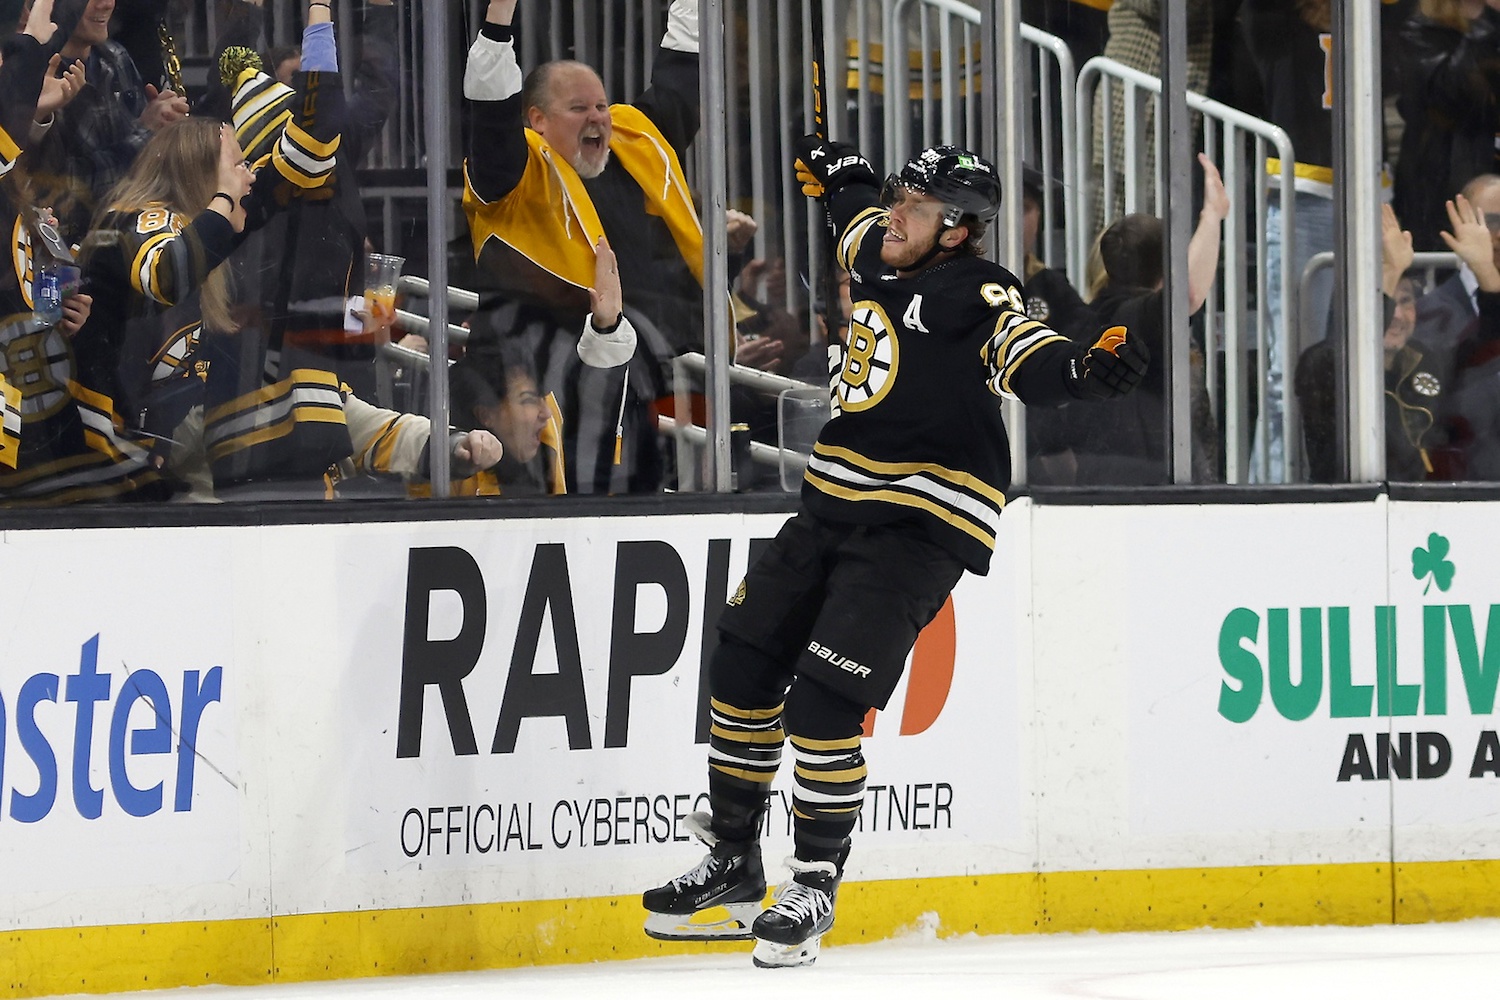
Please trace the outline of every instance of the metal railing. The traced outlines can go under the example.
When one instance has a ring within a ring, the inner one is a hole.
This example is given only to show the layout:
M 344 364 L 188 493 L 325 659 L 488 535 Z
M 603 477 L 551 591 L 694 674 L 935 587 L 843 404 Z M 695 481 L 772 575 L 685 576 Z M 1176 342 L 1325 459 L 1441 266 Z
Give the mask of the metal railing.
M 706 429 L 693 423 L 691 387 L 694 378 L 702 378 L 706 372 L 706 359 L 702 353 L 686 353 L 673 359 L 674 417 L 658 417 L 658 427 L 664 433 L 670 433 L 675 439 L 679 489 L 685 491 L 699 488 L 700 449 L 712 443 Z M 729 367 L 730 382 L 779 398 L 789 393 L 801 394 L 820 391 L 826 399 L 828 389 L 783 376 L 731 363 Z M 806 452 L 786 447 L 784 434 L 779 434 L 779 446 L 750 441 L 749 453 L 756 462 L 781 468 L 781 489 L 790 492 L 797 486 L 787 478 L 787 471 L 795 471 L 798 481 L 810 458 Z
M 919 148 L 950 142 L 976 150 L 984 149 L 982 110 L 981 10 L 957 0 L 885 0 L 884 34 L 885 126 L 894 155 L 886 156 L 887 169 L 894 169 Z M 1043 260 L 1064 267 L 1077 256 L 1074 249 L 1084 241 L 1082 224 L 1067 201 L 1078 182 L 1077 121 L 1070 112 L 1075 108 L 1077 71 L 1070 47 L 1060 38 L 1025 23 L 1021 26 L 1030 102 L 1038 112 L 1027 121 L 1022 159 L 1050 181 L 1060 182 L 1063 196 L 1060 200 L 1053 183 L 1043 185 L 1042 216 L 1048 225 L 1041 235 Z M 861 59 L 858 78 L 863 82 L 869 75 L 868 59 Z M 860 88 L 859 107 L 871 106 L 870 96 Z M 890 80 L 906 80 L 908 86 L 891 91 Z M 872 46 L 862 39 L 857 50 L 862 57 Z M 920 138 L 912 136 L 914 120 L 921 126 Z M 873 148 L 862 131 L 861 149 Z M 1081 279 L 1081 273 L 1071 275 L 1076 285 Z
M 1225 477 L 1230 484 L 1249 482 L 1252 438 L 1255 423 L 1280 422 L 1288 454 L 1282 476 L 1298 466 L 1299 443 L 1290 429 L 1297 425 L 1294 394 L 1283 392 L 1281 413 L 1272 413 L 1266 364 L 1274 337 L 1284 360 L 1292 360 L 1300 276 L 1295 271 L 1295 156 L 1290 140 L 1282 128 L 1191 91 L 1187 96 L 1189 109 L 1202 117 L 1202 150 L 1219 166 L 1233 206 L 1225 222 L 1222 268 L 1206 306 L 1205 379 L 1212 402 L 1224 412 Z M 1095 198 L 1101 196 L 1106 227 L 1119 213 L 1115 212 L 1117 186 L 1123 179 L 1123 213 L 1146 211 L 1146 190 L 1156 191 L 1158 177 L 1146 171 L 1145 142 L 1160 148 L 1162 115 L 1156 115 L 1156 136 L 1144 136 L 1144 102 L 1160 102 L 1161 80 L 1108 58 L 1096 56 L 1081 69 L 1075 96 L 1080 160 L 1092 161 L 1092 136 L 1097 129 L 1103 136 L 1103 156 L 1098 177 L 1091 166 L 1075 189 L 1074 218 L 1093 219 Z M 1124 95 L 1124 178 L 1115 176 L 1113 102 L 1105 92 L 1096 121 L 1094 96 L 1102 88 L 1121 87 Z M 1280 192 L 1281 228 L 1280 260 L 1269 260 L 1267 226 L 1271 185 Z M 1270 268 L 1280 269 L 1282 294 L 1274 331 L 1268 305 L 1267 278 Z M 1253 420 L 1246 388 L 1250 346 L 1254 346 L 1259 367 Z M 1218 399 L 1217 302 L 1223 315 L 1224 399 Z M 1086 274 L 1088 249 L 1080 240 L 1070 271 L 1078 276 Z M 1269 457 L 1263 449 L 1258 458 L 1261 482 L 1269 478 Z M 1266 162 L 1273 157 L 1280 161 L 1280 173 L 1269 175 Z M 1255 287 L 1251 297 L 1251 262 Z
M 793 138 L 813 125 L 808 69 L 814 58 L 810 12 L 819 4 L 827 27 L 823 64 L 841 69 L 829 74 L 831 133 L 858 142 L 880 170 L 897 169 L 921 145 L 947 140 L 983 149 L 981 79 L 982 4 L 945 0 L 721 0 L 729 52 L 747 57 L 725 59 L 728 128 L 725 143 L 728 168 L 726 205 L 754 213 L 760 225 L 752 246 L 755 257 L 785 260 L 788 279 L 774 306 L 806 317 L 808 332 L 817 332 L 812 276 L 826 271 L 828 255 L 821 210 L 797 190 L 789 166 Z M 631 102 L 646 89 L 665 24 L 669 0 L 558 0 L 523 4 L 517 18 L 517 54 L 524 71 L 550 58 L 577 58 L 598 68 L 611 100 Z M 1063 195 L 1047 184 L 1043 197 L 1048 220 L 1056 223 L 1067 215 L 1068 191 L 1077 171 L 1069 116 L 1074 78 L 1071 56 L 1061 39 L 1025 28 L 1040 114 L 1032 124 L 1024 155 L 1046 175 L 1061 178 Z M 422 125 L 434 96 L 425 92 L 424 4 L 398 6 L 398 106 L 368 166 L 417 169 L 428 163 Z M 372 217 L 371 237 L 382 250 L 408 253 L 402 239 L 421 218 L 426 189 L 393 173 L 368 177 L 362 193 Z M 221 27 L 218 2 L 196 4 L 177 30 L 180 52 L 202 72 Z M 438 98 L 457 110 L 457 80 L 466 50 L 484 17 L 487 0 L 462 0 L 450 20 L 454 85 Z M 306 0 L 265 0 L 267 46 L 297 43 Z M 358 53 L 359 0 L 333 0 L 344 67 L 352 66 Z M 453 167 L 461 155 L 458 115 L 453 113 L 443 154 Z M 705 177 L 702 140 L 683 155 L 690 181 Z M 1044 251 L 1050 259 L 1068 255 L 1071 235 L 1048 231 Z

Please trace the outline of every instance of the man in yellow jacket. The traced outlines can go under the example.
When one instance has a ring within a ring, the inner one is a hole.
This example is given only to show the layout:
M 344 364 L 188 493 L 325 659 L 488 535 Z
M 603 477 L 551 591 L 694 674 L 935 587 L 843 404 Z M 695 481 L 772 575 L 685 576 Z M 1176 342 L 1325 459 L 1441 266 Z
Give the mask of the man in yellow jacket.
M 702 232 L 678 155 L 692 141 L 699 124 L 697 3 L 673 0 L 649 87 L 632 105 L 609 104 L 603 82 L 589 65 L 568 60 L 543 64 L 524 77 L 516 58 L 512 24 L 519 0 L 490 0 L 482 28 L 469 53 L 464 91 L 471 121 L 471 145 L 465 167 L 465 206 L 477 260 L 509 295 L 549 308 L 558 330 L 574 331 L 590 309 L 587 293 L 594 275 L 594 248 L 604 236 L 617 254 L 625 303 L 641 339 L 641 362 L 631 365 L 625 410 L 625 462 L 615 466 L 616 412 L 589 413 L 590 400 L 621 397 L 621 375 L 585 370 L 565 351 L 538 350 L 538 375 L 545 388 L 558 392 L 568 433 L 569 492 L 646 492 L 662 485 L 662 463 L 648 401 L 666 395 L 664 364 L 675 354 L 702 346 Z

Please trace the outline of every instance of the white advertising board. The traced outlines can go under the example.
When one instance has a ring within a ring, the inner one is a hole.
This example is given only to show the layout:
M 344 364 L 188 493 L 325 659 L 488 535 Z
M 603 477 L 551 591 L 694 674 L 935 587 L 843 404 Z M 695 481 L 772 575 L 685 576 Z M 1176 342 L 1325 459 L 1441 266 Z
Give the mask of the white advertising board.
M 634 892 L 690 863 L 701 851 L 682 825 L 685 814 L 705 807 L 706 768 L 704 662 L 705 628 L 743 574 L 754 539 L 769 540 L 783 518 L 724 516 L 374 527 L 344 533 L 337 546 L 336 615 L 341 745 L 348 767 L 343 836 L 330 854 L 338 865 L 278 887 L 278 903 L 319 909 L 333 892 L 343 905 L 389 905 L 418 892 L 426 903 L 605 895 Z M 1021 764 L 1011 745 L 999 760 L 979 760 L 960 752 L 975 731 L 1017 734 L 1018 614 L 1013 559 L 1025 547 L 1009 541 L 1003 573 L 966 582 L 915 653 L 916 664 L 865 742 L 871 773 L 860 839 L 862 878 L 959 873 L 1000 849 L 1026 866 L 1030 829 L 1021 807 Z M 768 821 L 768 854 L 790 853 L 789 781 L 777 784 Z
M 215 570 L 232 564 L 233 534 L 226 531 L 9 532 L 2 537 L 0 568 L 7 582 L 8 624 L 0 681 L 0 870 L 5 873 L 4 922 L 10 927 L 148 919 L 164 910 L 204 918 L 241 916 L 268 897 L 263 846 L 267 832 L 263 816 L 257 821 L 241 743 L 244 700 L 255 684 L 236 642 L 236 590 L 231 575 Z
M 1038 508 L 1034 515 L 1038 704 L 1051 708 L 1037 719 L 1050 753 L 1039 754 L 1042 786 L 1066 789 L 1043 812 L 1043 866 L 1062 870 L 1367 861 L 1389 855 L 1389 783 L 1337 780 L 1350 731 L 1386 728 L 1371 706 L 1362 718 L 1346 718 L 1346 687 L 1364 691 L 1377 680 L 1372 610 L 1386 599 L 1385 511 L 1382 504 L 1221 507 Z
M 1393 839 L 1397 862 L 1500 859 L 1500 718 L 1496 712 L 1497 683 L 1500 679 L 1500 536 L 1495 529 L 1495 508 L 1487 503 L 1391 503 L 1390 508 L 1389 604 L 1394 608 L 1397 659 L 1388 742 L 1394 754 L 1373 743 L 1362 774 L 1388 774 L 1393 793 Z
M 706 788 L 702 665 L 717 610 L 782 517 L 722 515 L 5 533 L 0 556 L 13 623 L 0 669 L 0 915 L 8 929 L 241 918 L 631 894 L 684 868 L 700 855 L 682 825 Z M 865 741 L 871 778 L 851 881 L 958 875 L 1500 859 L 1500 747 L 1496 734 L 1500 560 L 1490 504 L 1388 503 L 1075 508 L 1011 505 L 990 577 L 963 579 L 948 611 L 924 635 L 903 683 Z M 784 775 L 767 824 L 768 861 L 791 849 Z

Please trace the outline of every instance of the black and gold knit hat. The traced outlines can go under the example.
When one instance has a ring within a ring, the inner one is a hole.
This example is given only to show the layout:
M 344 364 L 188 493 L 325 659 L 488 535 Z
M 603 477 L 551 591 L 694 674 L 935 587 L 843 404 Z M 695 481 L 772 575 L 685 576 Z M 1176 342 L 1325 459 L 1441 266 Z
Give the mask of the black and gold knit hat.
M 221 55 L 219 66 L 221 79 L 232 94 L 232 123 L 237 138 L 250 164 L 259 165 L 271 152 L 277 137 L 292 115 L 291 105 L 296 92 L 265 73 L 259 55 L 249 48 L 230 47 Z

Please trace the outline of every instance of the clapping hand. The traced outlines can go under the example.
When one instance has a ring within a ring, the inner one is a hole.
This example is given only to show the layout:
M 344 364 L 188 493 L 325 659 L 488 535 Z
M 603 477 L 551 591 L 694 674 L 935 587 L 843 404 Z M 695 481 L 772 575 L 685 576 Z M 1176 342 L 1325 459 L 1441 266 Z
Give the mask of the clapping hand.
M 186 98 L 169 89 L 161 91 L 151 84 L 146 84 L 145 90 L 148 101 L 146 108 L 140 117 L 141 124 L 153 132 L 159 131 L 169 125 L 188 116 L 189 106 Z

